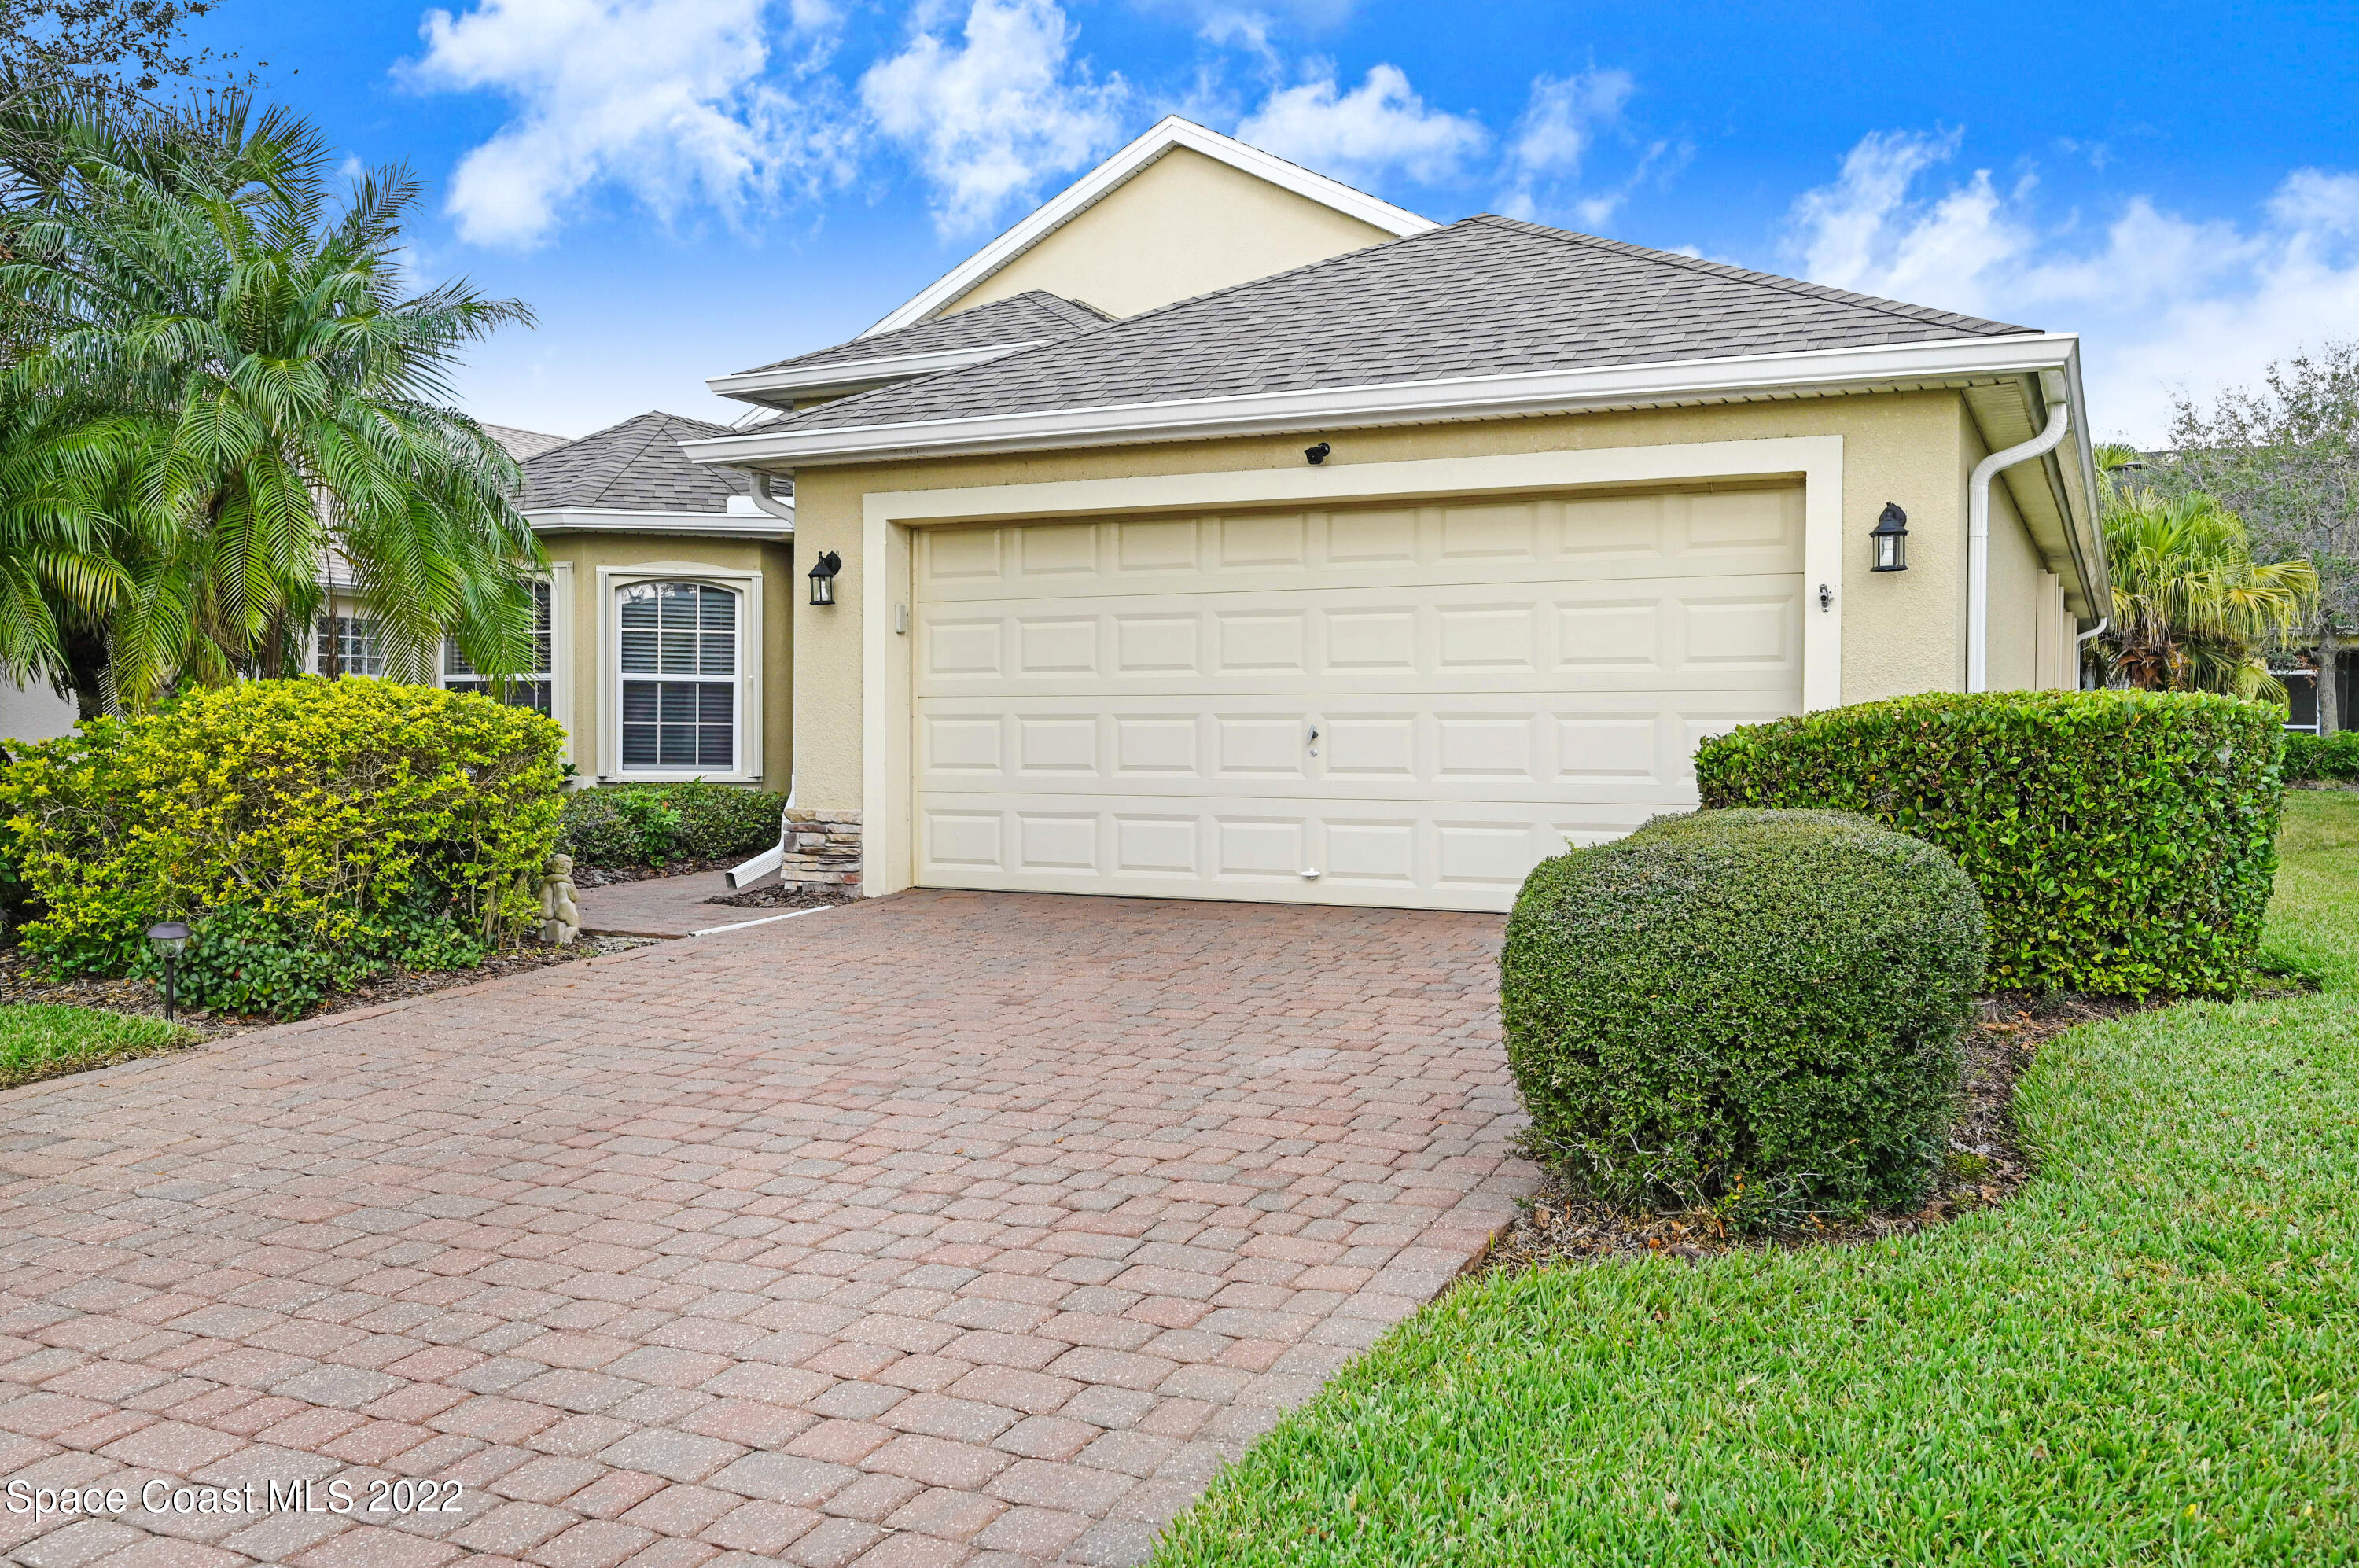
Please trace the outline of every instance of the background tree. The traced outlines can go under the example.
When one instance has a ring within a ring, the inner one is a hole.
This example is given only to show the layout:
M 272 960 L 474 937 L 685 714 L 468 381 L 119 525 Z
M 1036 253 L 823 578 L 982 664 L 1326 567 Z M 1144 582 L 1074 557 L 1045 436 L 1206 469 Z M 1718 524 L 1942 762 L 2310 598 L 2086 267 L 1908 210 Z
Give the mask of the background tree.
M 2264 561 L 2304 560 L 2313 567 L 2320 585 L 2311 612 L 2297 635 L 2316 648 L 2321 733 L 2344 728 L 2338 681 L 2342 643 L 2359 621 L 2359 343 L 2347 342 L 2271 365 L 2260 388 L 2223 392 L 2207 406 L 2181 398 L 2169 433 L 2173 451 L 2156 456 L 2151 474 L 2157 486 L 2171 494 L 2209 493 L 2245 519 L 2256 556 Z
M 2315 613 L 2319 579 L 2306 561 L 2257 562 L 2243 521 L 2208 493 L 2170 494 L 2127 483 L 2146 463 L 2132 448 L 2107 444 L 2097 449 L 2106 550 L 2113 587 L 2110 626 L 2100 641 L 2111 680 L 2148 690 L 2210 691 L 2283 701 L 2283 686 L 2268 672 L 2265 653 L 2310 623 Z
M 165 133 L 83 107 L 66 117 L 59 169 L 19 168 L 35 198 L 0 216 L 0 299 L 38 326 L 0 376 L 0 471 L 18 475 L 0 495 L 0 583 L 39 586 L 42 607 L 0 634 L 0 659 L 70 680 L 84 711 L 147 705 L 177 681 L 280 673 L 322 601 L 321 583 L 332 559 L 344 566 L 375 621 L 389 676 L 429 680 L 446 631 L 476 668 L 497 677 L 528 664 L 538 541 L 509 499 L 518 479 L 512 459 L 451 403 L 448 376 L 465 345 L 529 312 L 453 282 L 411 294 L 400 263 L 400 229 L 423 191 L 398 168 L 361 178 L 338 211 L 326 194 L 332 155 L 313 127 L 284 111 L 255 112 L 234 94 Z

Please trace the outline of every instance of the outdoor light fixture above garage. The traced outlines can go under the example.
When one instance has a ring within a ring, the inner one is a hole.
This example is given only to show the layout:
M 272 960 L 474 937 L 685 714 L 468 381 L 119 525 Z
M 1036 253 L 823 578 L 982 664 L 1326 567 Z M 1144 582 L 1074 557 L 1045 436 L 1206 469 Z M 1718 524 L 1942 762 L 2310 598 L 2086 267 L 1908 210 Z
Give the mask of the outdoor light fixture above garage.
M 841 557 L 835 551 L 829 551 L 818 556 L 810 571 L 810 604 L 816 606 L 832 605 L 835 602 L 834 580 L 842 567 Z
M 1906 556 L 1907 516 L 1897 503 L 1887 503 L 1870 536 L 1874 551 L 1873 571 L 1878 572 L 1907 571 Z

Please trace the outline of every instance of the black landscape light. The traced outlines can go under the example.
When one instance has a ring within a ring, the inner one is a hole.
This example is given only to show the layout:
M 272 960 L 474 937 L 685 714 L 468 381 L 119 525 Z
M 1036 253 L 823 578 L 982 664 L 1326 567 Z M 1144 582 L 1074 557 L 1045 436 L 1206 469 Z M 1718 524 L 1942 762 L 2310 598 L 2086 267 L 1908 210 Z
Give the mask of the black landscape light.
M 1907 515 L 1896 503 L 1887 503 L 1870 536 L 1874 551 L 1873 571 L 1878 572 L 1904 571 L 1908 569 L 1906 561 Z
M 146 933 L 152 947 L 161 959 L 165 968 L 165 1018 L 168 1021 L 174 1018 L 176 1007 L 176 973 L 179 958 L 187 946 L 191 935 L 190 928 L 184 921 L 171 920 L 152 925 Z
M 816 606 L 832 605 L 835 602 L 834 580 L 842 566 L 841 558 L 836 552 L 829 551 L 818 556 L 810 571 L 810 604 Z

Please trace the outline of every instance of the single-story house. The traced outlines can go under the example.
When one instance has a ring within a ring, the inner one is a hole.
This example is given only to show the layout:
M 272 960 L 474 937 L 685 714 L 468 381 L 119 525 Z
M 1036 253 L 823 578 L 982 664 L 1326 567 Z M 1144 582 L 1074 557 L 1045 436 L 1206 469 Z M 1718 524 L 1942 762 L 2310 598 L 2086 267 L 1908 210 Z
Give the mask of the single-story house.
M 700 776 L 786 789 L 830 858 L 789 860 L 789 877 L 855 866 L 866 893 L 942 887 L 1501 910 L 1537 859 L 1693 803 L 1693 746 L 1739 723 L 1906 692 L 2077 685 L 2079 641 L 2109 601 L 2076 339 L 1491 215 L 1442 225 L 1176 117 L 1158 125 L 851 342 L 713 379 L 750 412 L 731 428 L 656 413 L 524 457 L 527 510 L 556 561 L 538 701 L 567 722 L 580 771 L 604 781 Z
M 2076 339 L 1489 215 L 1442 226 L 1180 120 L 1164 122 L 852 343 L 713 381 L 715 391 L 780 410 L 766 422 L 685 442 L 689 457 L 793 496 L 797 562 L 823 580 L 793 600 L 792 719 L 797 805 L 858 836 L 866 892 L 921 886 L 1501 909 L 1536 859 L 1692 803 L 1696 740 L 1751 720 L 1910 691 L 2074 686 L 2078 640 L 2108 599 Z

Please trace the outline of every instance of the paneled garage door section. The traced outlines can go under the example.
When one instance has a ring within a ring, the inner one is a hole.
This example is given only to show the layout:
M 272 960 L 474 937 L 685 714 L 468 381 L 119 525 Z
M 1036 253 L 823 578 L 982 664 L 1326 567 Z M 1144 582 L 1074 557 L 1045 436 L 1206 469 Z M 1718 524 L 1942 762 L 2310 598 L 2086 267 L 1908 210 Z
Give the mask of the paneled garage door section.
M 1803 493 L 1784 487 L 1269 515 L 1164 517 L 924 530 L 915 548 L 916 881 L 926 886 L 1504 910 L 1530 866 L 1571 843 L 1594 844 L 1696 800 L 1690 758 L 1701 736 L 1800 710 Z

